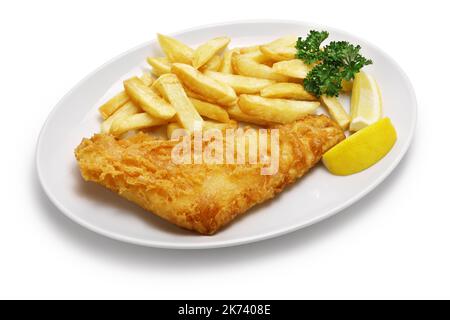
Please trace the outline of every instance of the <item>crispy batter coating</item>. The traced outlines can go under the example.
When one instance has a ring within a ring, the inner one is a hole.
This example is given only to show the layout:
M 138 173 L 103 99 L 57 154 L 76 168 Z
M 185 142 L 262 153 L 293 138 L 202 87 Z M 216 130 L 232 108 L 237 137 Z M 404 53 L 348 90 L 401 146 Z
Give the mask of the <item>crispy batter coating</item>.
M 280 141 L 280 152 L 279 171 L 274 175 L 261 175 L 261 164 L 225 164 L 221 165 L 205 164 L 174 164 L 171 160 L 171 150 L 177 142 L 156 140 L 143 132 L 129 138 L 118 140 L 110 135 L 98 134 L 89 139 L 84 139 L 74 152 L 76 156 L 83 178 L 100 184 L 116 192 L 120 195 L 161 217 L 181 227 L 196 231 L 202 234 L 212 234 L 255 205 L 271 198 L 302 176 L 320 160 L 324 152 L 345 138 L 344 133 L 335 122 L 325 116 L 307 116 L 291 124 L 278 126 Z

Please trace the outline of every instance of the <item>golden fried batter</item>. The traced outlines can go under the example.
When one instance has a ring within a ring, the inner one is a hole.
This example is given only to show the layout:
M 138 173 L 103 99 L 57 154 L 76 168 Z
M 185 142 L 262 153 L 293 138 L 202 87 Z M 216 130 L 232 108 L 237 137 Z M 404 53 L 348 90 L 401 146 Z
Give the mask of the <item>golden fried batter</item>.
M 287 186 L 302 176 L 321 159 L 324 152 L 345 138 L 344 133 L 335 122 L 325 116 L 307 116 L 291 124 L 278 126 L 280 141 L 280 150 L 279 171 L 274 175 L 261 175 L 261 165 L 253 165 L 225 164 L 221 165 L 201 164 L 174 164 L 171 160 L 171 151 L 177 141 L 155 140 L 146 134 L 141 133 L 129 138 L 118 140 L 110 135 L 98 134 L 89 139 L 83 139 L 75 152 L 82 175 L 85 180 L 96 182 L 116 192 L 120 195 L 165 219 L 181 227 L 196 231 L 202 234 L 212 234 L 251 207 L 273 197 Z

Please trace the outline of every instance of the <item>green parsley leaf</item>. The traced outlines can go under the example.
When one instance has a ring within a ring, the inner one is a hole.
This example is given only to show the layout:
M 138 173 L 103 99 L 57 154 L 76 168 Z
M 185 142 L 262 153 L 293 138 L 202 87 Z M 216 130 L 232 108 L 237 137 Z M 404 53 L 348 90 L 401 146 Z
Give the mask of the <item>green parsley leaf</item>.
M 359 52 L 361 48 L 359 45 L 355 46 L 347 42 L 343 41 L 337 42 L 331 42 L 324 50 L 324 64 L 332 64 L 341 67 L 342 76 L 345 80 L 349 81 L 354 78 L 354 75 L 359 72 L 361 68 L 362 68 L 366 65 L 372 64 L 372 61 L 365 58 Z
M 306 90 L 317 97 L 319 97 L 324 94 L 328 96 L 338 96 L 342 88 L 342 78 L 340 72 L 340 68 L 332 64 L 318 64 L 309 72 L 304 80 L 304 86 Z
M 312 29 L 305 40 L 299 37 L 296 45 L 297 51 L 297 58 L 302 59 L 306 64 L 311 64 L 318 61 L 322 59 L 323 52 L 320 50 L 320 46 L 323 41 L 330 35 L 327 31 L 323 31 L 319 32 Z

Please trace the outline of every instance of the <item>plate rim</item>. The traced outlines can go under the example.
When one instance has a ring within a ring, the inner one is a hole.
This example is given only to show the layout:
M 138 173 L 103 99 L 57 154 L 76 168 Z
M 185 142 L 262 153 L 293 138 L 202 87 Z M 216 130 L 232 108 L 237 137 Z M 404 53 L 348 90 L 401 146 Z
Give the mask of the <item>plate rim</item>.
M 210 249 L 237 246 L 266 240 L 284 235 L 310 226 L 326 219 L 344 210 L 360 200 L 377 187 L 389 176 L 402 160 L 410 147 L 416 130 L 418 107 L 417 99 L 412 82 L 396 60 L 376 45 L 349 32 L 336 28 L 303 20 L 265 19 L 239 19 L 196 26 L 168 34 L 175 37 L 180 34 L 197 31 L 208 28 L 226 26 L 236 24 L 254 24 L 258 23 L 277 24 L 290 24 L 305 25 L 315 28 L 323 28 L 329 31 L 341 33 L 370 44 L 376 50 L 385 56 L 396 68 L 407 87 L 407 91 L 414 101 L 410 107 L 412 114 L 412 126 L 406 136 L 405 143 L 399 151 L 399 155 L 381 175 L 371 184 L 361 192 L 340 205 L 329 210 L 298 225 L 294 225 L 257 235 L 239 238 L 235 240 L 212 241 L 207 243 L 190 243 L 143 240 L 110 231 L 90 223 L 76 215 L 55 197 L 45 181 L 40 162 L 41 145 L 43 144 L 43 137 L 56 111 L 64 105 L 65 100 L 85 82 L 105 67 L 117 60 L 156 41 L 156 38 L 136 46 L 110 59 L 86 75 L 61 98 L 49 113 L 39 133 L 35 151 L 35 164 L 39 182 L 46 195 L 57 209 L 70 219 L 78 224 L 91 231 L 111 239 L 131 244 L 149 247 L 167 249 Z

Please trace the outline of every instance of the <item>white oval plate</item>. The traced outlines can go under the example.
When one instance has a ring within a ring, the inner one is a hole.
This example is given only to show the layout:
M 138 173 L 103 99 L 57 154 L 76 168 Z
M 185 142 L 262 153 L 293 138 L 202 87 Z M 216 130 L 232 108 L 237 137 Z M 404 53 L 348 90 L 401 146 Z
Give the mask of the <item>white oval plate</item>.
M 412 138 L 416 120 L 416 100 L 411 84 L 396 62 L 373 45 L 348 33 L 326 27 L 297 22 L 268 20 L 233 22 L 202 27 L 180 32 L 172 35 L 190 45 L 195 46 L 213 37 L 225 35 L 232 37 L 231 46 L 253 45 L 270 41 L 280 36 L 292 34 L 305 36 L 310 29 L 330 31 L 330 40 L 346 40 L 362 46 L 363 54 L 374 61 L 374 65 L 366 68 L 378 81 L 383 95 L 385 116 L 390 117 L 398 132 L 398 141 L 389 154 L 377 164 L 361 173 L 345 177 L 333 176 L 320 164 L 292 187 L 287 189 L 274 199 L 251 210 L 214 236 L 202 236 L 176 227 L 132 204 L 100 186 L 84 182 L 79 173 L 73 151 L 83 137 L 89 137 L 99 130 L 100 118 L 96 107 L 121 89 L 121 81 L 132 75 L 138 75 L 147 68 L 145 60 L 147 56 L 158 56 L 162 54 L 155 40 L 133 49 L 112 60 L 85 78 L 59 102 L 49 116 L 41 132 L 37 148 L 37 170 L 43 188 L 55 205 L 66 215 L 88 229 L 115 239 L 146 246 L 181 249 L 195 249 L 231 246 L 263 240 L 291 232 L 329 217 L 359 200 L 384 180 L 394 169 L 407 151 Z

